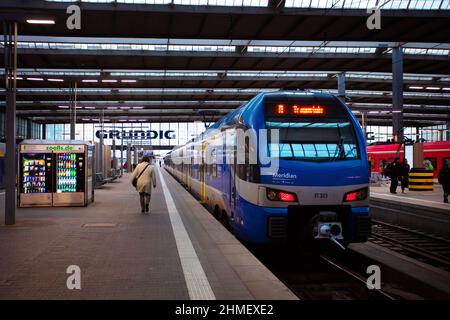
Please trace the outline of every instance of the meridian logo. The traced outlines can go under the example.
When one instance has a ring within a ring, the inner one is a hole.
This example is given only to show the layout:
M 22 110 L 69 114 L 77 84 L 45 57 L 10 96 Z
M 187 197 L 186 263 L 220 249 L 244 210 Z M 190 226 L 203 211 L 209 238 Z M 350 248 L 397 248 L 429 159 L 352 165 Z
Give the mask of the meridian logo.
M 297 175 L 296 174 L 284 173 L 275 173 L 271 176 L 274 178 L 278 178 L 291 179 L 296 179 L 297 177 Z

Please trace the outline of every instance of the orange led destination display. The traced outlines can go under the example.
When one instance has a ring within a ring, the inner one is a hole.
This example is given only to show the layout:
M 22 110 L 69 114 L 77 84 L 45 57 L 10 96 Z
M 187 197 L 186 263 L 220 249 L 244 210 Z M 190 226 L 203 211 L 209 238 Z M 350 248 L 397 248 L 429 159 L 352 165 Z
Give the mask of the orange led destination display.
M 317 105 L 311 105 L 307 106 L 297 105 L 288 106 L 283 104 L 278 104 L 276 108 L 276 114 L 283 115 L 281 114 L 298 115 L 321 115 L 325 114 L 325 110 L 324 107 Z

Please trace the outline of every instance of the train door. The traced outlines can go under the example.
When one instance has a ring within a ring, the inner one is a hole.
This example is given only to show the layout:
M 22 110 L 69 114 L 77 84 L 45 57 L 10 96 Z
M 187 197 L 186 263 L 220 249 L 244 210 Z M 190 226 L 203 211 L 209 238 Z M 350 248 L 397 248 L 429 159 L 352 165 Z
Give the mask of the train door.
M 236 136 L 234 132 L 231 139 L 232 143 L 231 144 L 231 150 L 232 154 L 230 168 L 230 180 L 229 188 L 231 217 L 233 220 L 234 216 L 236 207 L 236 183 L 237 161 L 237 157 Z
M 201 148 L 201 152 L 200 181 L 200 191 L 201 203 L 206 203 L 206 186 L 205 181 L 206 171 L 205 156 L 206 144 L 202 142 Z

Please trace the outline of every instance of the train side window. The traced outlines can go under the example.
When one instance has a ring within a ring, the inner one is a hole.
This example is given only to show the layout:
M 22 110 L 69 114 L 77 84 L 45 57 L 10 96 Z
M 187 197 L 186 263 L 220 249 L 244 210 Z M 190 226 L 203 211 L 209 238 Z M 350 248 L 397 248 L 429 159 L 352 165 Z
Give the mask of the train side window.
M 450 164 L 450 159 L 448 156 L 447 158 L 443 158 L 442 161 L 442 167 L 443 167 L 445 162 L 447 161 L 448 164 Z

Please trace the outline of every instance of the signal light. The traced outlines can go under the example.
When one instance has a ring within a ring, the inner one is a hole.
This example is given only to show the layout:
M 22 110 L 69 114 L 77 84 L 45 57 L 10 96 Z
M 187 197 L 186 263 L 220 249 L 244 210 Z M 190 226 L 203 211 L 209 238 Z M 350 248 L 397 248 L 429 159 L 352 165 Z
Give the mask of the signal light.
M 359 201 L 364 200 L 367 198 L 368 194 L 368 188 L 363 188 L 345 194 L 343 202 Z
M 266 188 L 266 195 L 269 200 L 274 201 L 293 202 L 297 201 L 297 198 L 295 193 L 293 193 Z
M 291 193 L 281 192 L 279 194 L 279 199 L 282 201 L 291 202 L 295 201 L 295 195 Z
M 354 192 L 346 194 L 345 201 L 356 201 L 357 199 L 357 192 Z

